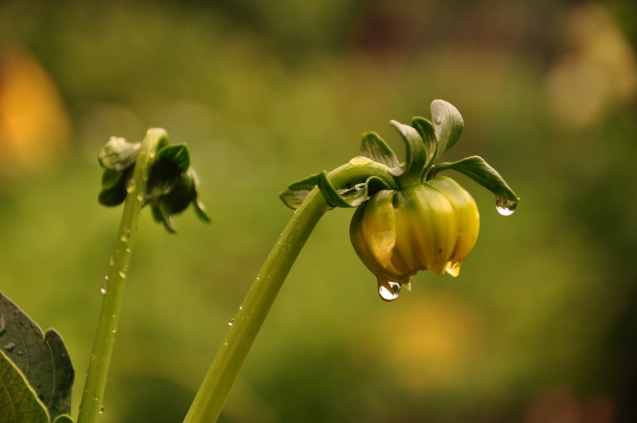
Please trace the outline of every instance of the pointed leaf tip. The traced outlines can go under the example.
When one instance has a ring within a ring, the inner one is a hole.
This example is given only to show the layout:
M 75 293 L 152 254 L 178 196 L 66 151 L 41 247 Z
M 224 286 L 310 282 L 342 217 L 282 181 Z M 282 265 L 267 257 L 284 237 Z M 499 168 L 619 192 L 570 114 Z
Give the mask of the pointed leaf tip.
M 363 134 L 363 136 L 360 155 L 369 158 L 379 163 L 381 163 L 391 168 L 399 167 L 399 162 L 394 152 L 378 134 L 374 132 L 368 132 Z
M 434 100 L 430 106 L 437 142 L 436 154 L 434 160 L 438 158 L 452 147 L 458 140 L 462 133 L 464 126 L 463 118 L 455 106 L 443 100 Z
M 479 184 L 491 191 L 499 199 L 505 199 L 507 208 L 515 210 L 515 207 L 519 199 L 500 174 L 483 159 L 479 156 L 473 156 L 454 162 L 442 163 L 433 167 L 428 178 L 433 179 L 439 172 L 449 169 L 455 170 L 469 177 Z M 498 200 L 501 204 L 503 200 Z

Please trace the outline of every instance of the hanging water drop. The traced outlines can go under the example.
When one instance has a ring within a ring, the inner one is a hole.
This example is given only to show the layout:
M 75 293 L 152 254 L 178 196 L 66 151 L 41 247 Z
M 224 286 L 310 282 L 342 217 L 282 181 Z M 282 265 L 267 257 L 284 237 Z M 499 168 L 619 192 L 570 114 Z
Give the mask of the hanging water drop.
M 126 271 L 125 269 L 120 269 L 118 272 L 120 277 L 124 279 L 127 276 Z
M 396 282 L 388 282 L 391 289 L 391 291 L 384 286 L 380 284 L 378 290 L 380 297 L 385 301 L 390 302 L 398 298 L 400 291 L 400 284 Z
M 111 255 L 109 262 L 110 266 L 113 266 L 115 262 L 113 257 Z
M 496 209 L 500 215 L 504 216 L 508 216 L 512 215 L 515 211 L 518 205 L 518 201 L 507 200 L 506 198 L 500 197 L 496 197 Z
M 228 324 L 229 326 L 233 326 L 234 323 L 234 319 L 230 319 L 228 322 Z
M 102 294 L 105 294 L 107 291 L 107 283 L 105 283 L 107 282 L 103 283 L 100 290 Z
M 144 198 L 144 194 L 141 192 L 137 194 L 137 197 L 136 197 L 139 202 L 142 202 Z
M 104 412 L 104 407 L 102 404 L 99 409 L 99 414 L 103 414 Z

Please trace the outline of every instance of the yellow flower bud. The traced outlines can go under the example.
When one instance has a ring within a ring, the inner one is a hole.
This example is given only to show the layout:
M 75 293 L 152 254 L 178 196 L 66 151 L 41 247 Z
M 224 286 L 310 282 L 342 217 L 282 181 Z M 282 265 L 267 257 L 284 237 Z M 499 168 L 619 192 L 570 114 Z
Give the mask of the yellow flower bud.
M 471 195 L 452 179 L 443 176 L 439 176 L 422 184 L 414 184 L 398 190 L 385 190 L 377 192 L 365 203 L 359 206 L 353 217 L 350 228 L 350 238 L 356 252 L 363 262 L 377 277 L 382 299 L 393 300 L 402 284 L 409 288 L 409 279 L 422 269 L 437 275 L 447 273 L 457 277 L 462 264 L 475 244 L 479 229 L 479 214 L 476 204 Z

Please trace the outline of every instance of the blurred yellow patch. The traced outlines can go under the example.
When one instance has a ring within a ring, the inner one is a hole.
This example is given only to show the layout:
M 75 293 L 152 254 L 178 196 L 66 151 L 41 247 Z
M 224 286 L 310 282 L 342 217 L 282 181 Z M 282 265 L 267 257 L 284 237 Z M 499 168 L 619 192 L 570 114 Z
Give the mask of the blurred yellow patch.
M 69 118 L 57 88 L 46 72 L 32 55 L 22 50 L 14 50 L 0 56 L 0 172 L 12 176 L 23 173 L 31 173 L 50 163 L 67 148 L 71 137 L 71 130 Z
M 548 107 L 555 124 L 568 129 L 583 129 L 601 121 L 610 108 L 632 99 L 637 92 L 637 61 L 631 45 L 603 7 L 590 3 L 577 7 L 568 14 L 565 23 L 564 39 L 567 49 L 566 53 L 559 59 L 547 76 L 546 84 Z
M 446 294 L 429 293 L 422 301 L 409 304 L 402 304 L 396 311 L 397 315 L 390 320 L 383 320 L 383 329 L 379 331 L 383 336 L 383 344 L 378 352 L 383 356 L 382 361 L 396 377 L 398 385 L 417 392 L 438 392 L 458 386 L 470 373 L 480 365 L 480 360 L 484 353 L 487 334 L 486 326 L 481 312 L 459 298 Z

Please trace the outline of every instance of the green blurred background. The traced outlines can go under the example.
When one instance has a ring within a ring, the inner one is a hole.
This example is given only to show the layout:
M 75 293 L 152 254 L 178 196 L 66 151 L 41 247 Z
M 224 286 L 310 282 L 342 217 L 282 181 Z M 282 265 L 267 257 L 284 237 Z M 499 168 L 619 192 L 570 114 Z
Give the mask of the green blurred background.
M 637 6 L 633 1 L 512 1 L 311 0 L 159 1 L 0 1 L 0 289 L 45 328 L 53 326 L 64 336 L 76 368 L 74 415 L 77 409 L 101 298 L 100 290 L 115 241 L 121 208 L 107 209 L 96 204 L 101 172 L 96 159 L 100 147 L 114 134 L 139 142 L 149 126 L 165 127 L 174 143 L 188 143 L 201 181 L 201 195 L 215 221 L 204 227 L 189 210 L 175 221 L 181 233 L 170 236 L 143 211 L 100 422 L 180 422 L 255 275 L 292 213 L 276 196 L 290 182 L 323 169 L 330 170 L 357 155 L 362 132 L 376 130 L 402 155 L 400 140 L 387 123 L 392 118 L 406 123 L 414 114 L 429 117 L 429 102 L 440 97 L 457 106 L 465 120 L 465 132 L 447 161 L 478 153 L 498 169 L 522 199 L 515 216 L 499 217 L 491 194 L 466 178 L 456 176 L 475 197 L 483 215 L 480 239 L 457 279 L 420 274 L 412 281 L 413 289 L 389 305 L 379 299 L 374 278 L 357 258 L 348 240 L 349 210 L 333 210 L 322 219 L 291 272 L 253 348 L 219 422 L 331 422 L 447 422 L 604 423 L 637 421 L 637 252 L 637 59 Z

